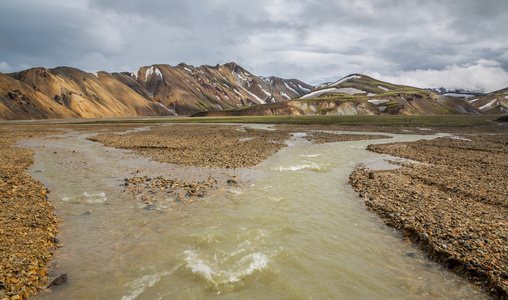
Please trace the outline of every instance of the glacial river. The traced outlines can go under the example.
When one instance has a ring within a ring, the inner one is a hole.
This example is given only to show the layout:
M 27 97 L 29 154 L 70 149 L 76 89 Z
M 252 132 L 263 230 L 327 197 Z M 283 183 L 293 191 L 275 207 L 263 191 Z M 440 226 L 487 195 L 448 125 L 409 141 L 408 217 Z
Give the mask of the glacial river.
M 30 174 L 50 189 L 49 196 L 58 218 L 62 220 L 59 238 L 61 245 L 54 257 L 50 274 L 55 277 L 63 273 L 68 275 L 68 283 L 35 298 L 40 299 L 298 299 L 419 299 L 440 298 L 444 299 L 487 298 L 484 294 L 447 270 L 428 260 L 414 247 L 402 241 L 399 233 L 385 226 L 379 218 L 367 209 L 347 182 L 349 175 L 359 162 L 375 167 L 387 167 L 383 156 L 364 150 L 368 144 L 421 139 L 422 136 L 398 136 L 390 140 L 360 141 L 313 145 L 296 134 L 287 147 L 252 170 L 236 171 L 242 184 L 210 192 L 206 197 L 176 200 L 170 195 L 151 194 L 146 196 L 157 201 L 157 205 L 147 210 L 143 202 L 124 192 L 123 178 L 136 176 L 178 176 L 189 179 L 205 180 L 210 174 L 224 179 L 236 172 L 231 170 L 209 170 L 199 175 L 195 168 L 180 168 L 152 162 L 122 150 L 107 148 L 85 139 L 91 134 L 69 132 L 60 139 L 27 140 L 23 143 L 36 151 L 35 163 L 30 170 Z

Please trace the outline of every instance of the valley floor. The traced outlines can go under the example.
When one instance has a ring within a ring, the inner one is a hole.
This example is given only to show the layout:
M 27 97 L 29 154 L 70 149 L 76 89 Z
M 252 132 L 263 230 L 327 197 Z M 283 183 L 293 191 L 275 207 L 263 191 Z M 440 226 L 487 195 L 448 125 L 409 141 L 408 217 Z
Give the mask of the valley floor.
M 68 130 L 102 132 L 90 139 L 110 147 L 123 148 L 158 161 L 177 165 L 220 168 L 232 170 L 254 166 L 284 147 L 293 132 L 333 130 L 398 133 L 431 134 L 438 132 L 449 132 L 462 139 L 441 138 L 436 140 L 371 146 L 369 150 L 409 158 L 424 164 L 405 164 L 398 170 L 373 172 L 360 167 L 351 174 L 351 184 L 364 200 L 367 206 L 378 214 L 388 225 L 401 230 L 404 238 L 420 245 L 423 251 L 499 298 L 508 297 L 508 232 L 506 228 L 508 201 L 508 133 L 506 126 L 471 129 L 431 129 L 369 126 L 355 127 L 327 125 L 283 125 L 263 126 L 136 124 L 101 125 L 87 124 L 55 124 L 51 125 L 6 125 L 0 127 L 0 202 L 0 299 L 22 299 L 43 290 L 48 281 L 46 265 L 57 246 L 58 222 L 47 199 L 45 187 L 24 172 L 33 162 L 33 151 L 15 147 L 18 140 L 54 135 Z M 237 184 L 239 179 L 233 176 L 226 181 L 218 182 L 212 177 L 206 184 L 184 183 L 178 177 L 170 181 L 158 180 L 157 187 L 182 191 L 182 197 L 203 196 L 207 189 L 227 184 Z M 309 134 L 307 138 L 316 143 L 338 142 L 361 138 L 365 139 L 382 138 L 386 136 L 336 134 L 317 132 Z M 142 182 L 126 181 L 134 194 L 136 188 L 150 188 L 154 179 L 146 177 Z M 151 129 L 124 134 L 115 133 L 148 126 Z

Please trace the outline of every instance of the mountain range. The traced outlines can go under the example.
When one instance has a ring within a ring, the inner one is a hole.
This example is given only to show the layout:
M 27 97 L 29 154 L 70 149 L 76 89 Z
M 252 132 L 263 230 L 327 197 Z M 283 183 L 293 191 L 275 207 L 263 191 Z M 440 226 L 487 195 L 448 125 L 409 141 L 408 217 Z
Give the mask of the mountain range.
M 319 114 L 442 114 L 467 113 L 508 113 L 508 88 L 488 95 L 466 99 L 442 95 L 437 92 L 382 82 L 361 74 L 353 74 L 335 82 L 313 86 L 296 79 L 256 76 L 235 63 L 212 66 L 205 65 L 196 67 L 182 63 L 176 66 L 160 64 L 142 67 L 133 72 L 111 73 L 106 72 L 88 73 L 72 67 L 44 68 L 34 68 L 11 74 L 0 74 L 0 120 L 64 118 L 92 118 L 138 116 L 207 115 L 296 115 Z

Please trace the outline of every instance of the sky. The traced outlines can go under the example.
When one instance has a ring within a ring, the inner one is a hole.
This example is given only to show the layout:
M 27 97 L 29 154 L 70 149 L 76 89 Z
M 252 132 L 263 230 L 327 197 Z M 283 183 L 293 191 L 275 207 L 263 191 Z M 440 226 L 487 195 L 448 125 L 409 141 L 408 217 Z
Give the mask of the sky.
M 284 0 L 20 0 L 13 1 L 5 0 L 0 2 L 0 72 L 9 73 L 35 67 L 71 66 L 88 72 L 105 71 L 112 72 L 133 71 L 139 67 L 155 64 L 168 64 L 174 66 L 182 62 L 196 66 L 236 62 L 255 75 L 299 79 L 310 84 L 335 81 L 349 74 L 360 73 L 393 83 L 424 87 L 464 88 L 487 92 L 508 87 L 508 1 L 504 0 Z

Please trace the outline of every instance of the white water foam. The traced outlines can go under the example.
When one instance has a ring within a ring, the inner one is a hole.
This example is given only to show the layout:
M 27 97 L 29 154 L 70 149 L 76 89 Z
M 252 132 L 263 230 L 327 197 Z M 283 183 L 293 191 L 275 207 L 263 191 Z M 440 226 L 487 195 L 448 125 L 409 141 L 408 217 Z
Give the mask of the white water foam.
M 249 254 L 240 259 L 233 262 L 233 266 L 229 268 L 224 268 L 227 262 L 231 263 L 230 259 L 245 251 L 235 251 L 222 258 L 217 258 L 216 254 L 213 261 L 205 260 L 199 257 L 197 250 L 187 250 L 183 252 L 185 256 L 184 260 L 193 273 L 201 277 L 210 283 L 214 284 L 220 292 L 219 285 L 238 282 L 244 278 L 252 274 L 256 271 L 260 271 L 266 268 L 270 260 L 267 254 L 259 252 Z
M 242 195 L 243 193 L 243 192 L 236 190 L 231 189 L 227 191 L 230 192 L 228 193 L 235 195 L 235 196 Z
M 74 197 L 63 195 L 61 199 L 65 202 L 75 202 L 73 201 L 80 202 L 85 202 L 89 204 L 97 204 L 106 202 L 108 200 L 105 193 L 104 192 L 94 193 L 91 194 L 86 191 L 84 191 L 80 196 Z
M 128 284 L 130 285 L 127 286 L 134 286 L 137 288 L 128 295 L 122 297 L 122 300 L 131 300 L 135 299 L 144 292 L 147 288 L 152 287 L 158 282 L 160 281 L 161 277 L 162 277 L 160 273 L 156 273 L 154 274 L 146 275 L 135 281 Z
M 144 275 L 137 279 L 124 285 L 124 286 L 129 287 L 134 287 L 134 290 L 127 295 L 123 296 L 120 300 L 131 300 L 135 299 L 141 295 L 145 291 L 149 288 L 153 287 L 157 283 L 164 277 L 173 274 L 177 269 L 181 267 L 181 265 L 177 265 L 173 270 L 161 272 L 155 272 L 151 274 Z
M 85 201 L 90 204 L 103 203 L 107 201 L 106 193 L 102 192 L 90 194 L 89 193 L 85 191 L 83 194 L 86 198 L 86 200 Z
M 317 171 L 321 170 L 320 169 L 320 166 L 312 163 L 313 164 L 307 164 L 297 165 L 285 167 L 279 167 L 279 169 L 278 170 L 282 172 L 289 171 L 296 171 L 306 169 L 311 169 Z

